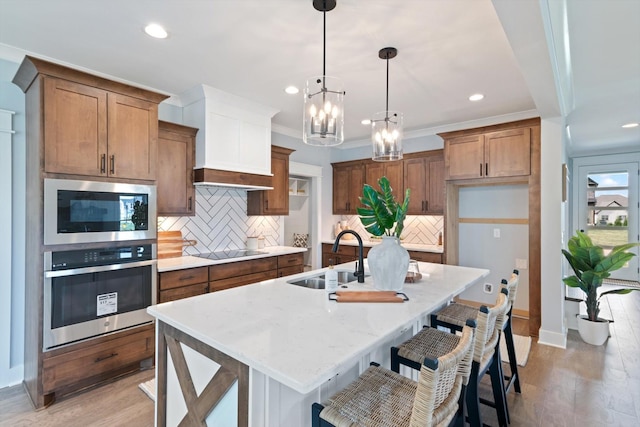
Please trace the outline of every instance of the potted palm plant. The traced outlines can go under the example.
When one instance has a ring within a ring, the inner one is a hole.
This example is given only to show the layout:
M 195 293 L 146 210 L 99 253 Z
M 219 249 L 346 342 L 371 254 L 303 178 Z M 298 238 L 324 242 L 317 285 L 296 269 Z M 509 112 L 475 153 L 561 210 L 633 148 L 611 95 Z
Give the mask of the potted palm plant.
M 625 288 L 609 290 L 604 292 L 598 291 L 602 284 L 604 279 L 610 277 L 612 271 L 619 269 L 636 254 L 627 251 L 631 248 L 640 245 L 640 243 L 631 243 L 615 246 L 606 256 L 602 247 L 594 244 L 589 236 L 583 232 L 579 231 L 568 241 L 568 250 L 561 250 L 574 271 L 575 275 L 564 278 L 563 282 L 570 287 L 579 288 L 584 292 L 587 315 L 578 317 L 578 327 L 582 339 L 589 344 L 600 345 L 606 341 L 609 333 L 608 321 L 599 317 L 600 307 L 600 298 L 609 294 L 626 294 L 639 289 L 633 288 Z
M 363 206 L 357 208 L 357 212 L 363 225 L 368 232 L 375 236 L 382 237 L 382 242 L 372 247 L 367 256 L 369 269 L 375 289 L 401 291 L 403 286 L 409 262 L 409 255 L 406 249 L 401 246 L 399 240 L 403 230 L 410 197 L 410 189 L 406 189 L 403 204 L 396 201 L 393 191 L 387 178 L 384 176 L 377 181 L 381 191 L 378 191 L 368 184 L 363 186 L 363 196 L 359 198 Z

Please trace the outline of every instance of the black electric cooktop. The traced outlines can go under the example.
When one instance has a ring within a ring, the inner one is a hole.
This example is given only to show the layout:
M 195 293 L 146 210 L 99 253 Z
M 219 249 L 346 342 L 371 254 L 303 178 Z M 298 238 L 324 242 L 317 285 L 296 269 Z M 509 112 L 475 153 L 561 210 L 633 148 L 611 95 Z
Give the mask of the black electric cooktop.
M 239 258 L 247 256 L 259 255 L 263 254 L 267 254 L 267 252 L 255 250 L 227 250 L 223 251 L 206 253 L 195 255 L 196 256 L 213 260 L 221 260 L 235 258 Z

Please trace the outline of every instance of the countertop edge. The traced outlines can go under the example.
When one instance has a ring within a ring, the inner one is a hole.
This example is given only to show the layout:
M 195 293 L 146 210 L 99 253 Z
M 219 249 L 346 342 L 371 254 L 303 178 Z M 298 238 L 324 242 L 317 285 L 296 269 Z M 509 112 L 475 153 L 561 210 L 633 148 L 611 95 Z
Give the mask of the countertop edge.
M 199 257 L 195 255 L 184 255 L 180 257 L 157 259 L 157 269 L 158 273 L 178 270 L 216 265 L 263 258 L 306 252 L 306 248 L 282 246 L 277 246 L 260 249 L 267 253 L 220 260 L 212 260 Z

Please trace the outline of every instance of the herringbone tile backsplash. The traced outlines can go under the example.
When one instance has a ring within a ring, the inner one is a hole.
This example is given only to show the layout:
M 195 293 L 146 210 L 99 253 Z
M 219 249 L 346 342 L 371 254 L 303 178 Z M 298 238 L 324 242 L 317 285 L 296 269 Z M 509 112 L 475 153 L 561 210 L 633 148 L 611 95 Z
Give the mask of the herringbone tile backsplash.
M 196 240 L 198 245 L 185 248 L 184 253 L 190 255 L 219 251 L 227 249 L 244 249 L 246 245 L 246 237 L 262 234 L 265 238 L 265 246 L 282 245 L 281 230 L 281 217 L 253 216 L 246 216 L 247 198 L 246 191 L 229 188 L 215 187 L 196 187 L 196 215 L 191 217 L 158 217 L 158 231 L 182 230 L 183 239 Z
M 436 245 L 438 242 L 438 234 L 442 232 L 444 227 L 443 216 L 407 216 L 404 223 L 404 228 L 402 235 L 403 242 L 417 244 Z M 357 214 L 350 216 L 341 216 L 341 220 L 346 220 L 349 228 L 357 232 L 362 236 L 369 236 L 369 234 L 362 225 Z
M 262 216 L 246 216 L 247 191 L 218 187 L 196 187 L 196 215 L 191 217 L 158 217 L 158 231 L 182 230 L 183 238 L 197 241 L 197 245 L 185 248 L 184 253 L 190 255 L 233 249 L 244 249 L 246 245 L 246 237 L 263 235 L 265 239 L 265 246 L 284 245 L 284 228 L 282 217 Z M 439 234 L 443 229 L 443 216 L 408 216 L 405 222 L 405 228 L 402 235 L 404 242 L 419 244 L 437 244 Z M 366 240 L 368 236 L 361 223 L 358 216 L 341 216 L 340 220 L 346 220 L 350 228 L 356 231 Z

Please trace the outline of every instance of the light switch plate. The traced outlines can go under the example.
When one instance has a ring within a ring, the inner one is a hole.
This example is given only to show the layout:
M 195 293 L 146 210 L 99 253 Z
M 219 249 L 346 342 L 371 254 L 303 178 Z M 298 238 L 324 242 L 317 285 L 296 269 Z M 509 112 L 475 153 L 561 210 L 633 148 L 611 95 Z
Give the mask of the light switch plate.
M 528 264 L 526 259 L 516 259 L 515 263 L 517 269 L 527 269 L 527 264 Z
M 493 237 L 496 238 L 500 238 L 500 229 L 498 228 L 494 228 L 493 231 Z

